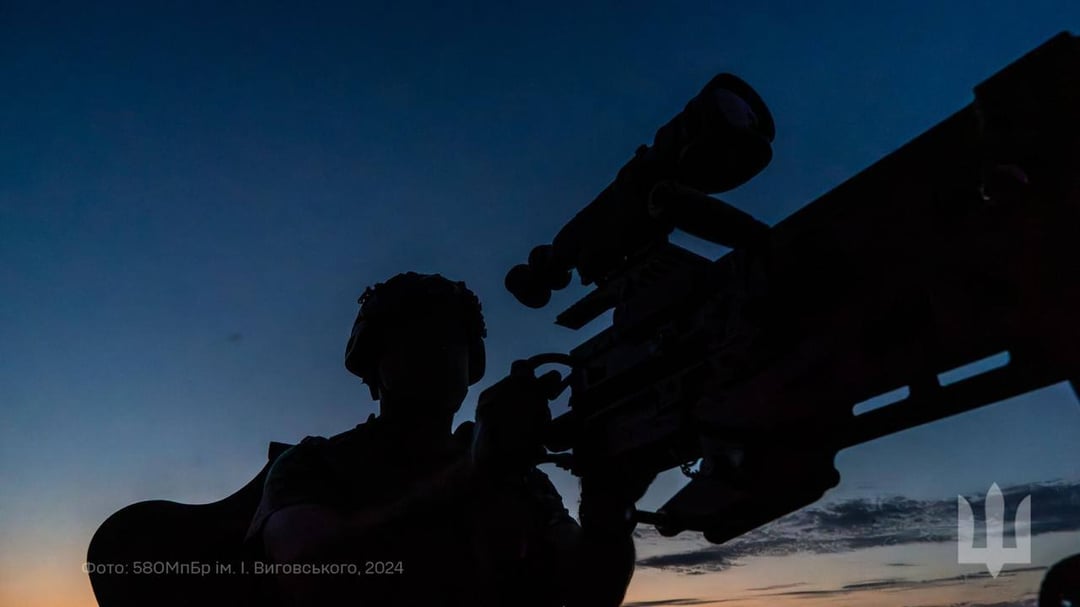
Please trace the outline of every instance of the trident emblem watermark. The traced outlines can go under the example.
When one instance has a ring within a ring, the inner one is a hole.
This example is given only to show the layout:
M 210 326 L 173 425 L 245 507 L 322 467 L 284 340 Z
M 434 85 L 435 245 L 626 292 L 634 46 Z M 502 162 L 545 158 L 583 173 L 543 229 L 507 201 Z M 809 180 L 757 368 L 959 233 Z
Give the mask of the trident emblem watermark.
M 986 538 L 986 547 L 974 548 L 975 520 L 970 503 L 962 496 L 958 496 L 958 564 L 985 564 L 992 576 L 996 579 L 1004 564 L 1031 564 L 1031 544 L 1030 517 L 1031 495 L 1026 496 L 1018 506 L 1014 522 L 1015 548 L 1006 548 L 1004 544 L 1004 500 L 1000 488 L 994 482 L 988 491 L 985 502 Z

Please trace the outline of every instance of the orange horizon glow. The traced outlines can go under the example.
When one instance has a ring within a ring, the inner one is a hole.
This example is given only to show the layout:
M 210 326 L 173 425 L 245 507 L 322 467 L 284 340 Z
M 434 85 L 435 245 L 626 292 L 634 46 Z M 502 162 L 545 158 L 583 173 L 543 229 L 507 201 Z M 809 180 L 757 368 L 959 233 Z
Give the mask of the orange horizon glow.
M 682 604 L 748 607 L 783 604 L 806 606 L 843 604 L 858 607 L 912 607 L 1031 600 L 1036 593 L 1043 571 L 1027 570 L 1012 573 L 1008 566 L 998 579 L 991 579 L 973 566 L 961 567 L 948 561 L 956 547 L 944 544 L 883 547 L 836 554 L 797 554 L 781 557 L 753 557 L 726 571 L 700 574 L 686 574 L 639 566 L 628 590 L 625 603 L 647 602 L 659 606 L 658 601 L 672 601 L 671 605 Z M 27 607 L 96 607 L 88 578 L 82 569 L 85 551 L 80 542 L 70 541 L 64 544 L 61 558 L 47 558 L 41 549 L 28 548 L 20 558 L 11 558 L 16 552 L 8 550 L 0 562 L 4 574 L 0 581 L 0 604 Z M 888 579 L 888 568 L 881 563 L 920 556 L 927 561 L 927 565 L 912 565 L 907 578 L 929 582 L 924 586 L 848 589 L 843 588 L 870 579 Z M 1080 532 L 1040 535 L 1038 560 L 1057 560 L 1059 554 L 1080 545 Z M 970 580 L 933 582 L 962 570 L 971 574 Z M 656 546 L 640 545 L 639 552 L 656 551 Z

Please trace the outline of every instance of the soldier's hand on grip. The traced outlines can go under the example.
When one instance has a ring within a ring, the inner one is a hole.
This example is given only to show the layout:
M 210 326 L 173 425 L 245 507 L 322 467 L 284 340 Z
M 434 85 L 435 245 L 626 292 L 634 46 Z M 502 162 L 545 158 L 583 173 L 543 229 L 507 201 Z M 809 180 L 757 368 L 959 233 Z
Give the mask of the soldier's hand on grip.
M 510 375 L 483 391 L 478 399 L 472 448 L 473 462 L 481 473 L 495 477 L 518 474 L 535 465 L 545 452 L 543 441 L 551 416 L 548 404 L 549 396 L 558 385 L 560 378 L 558 372 L 552 371 L 540 377 L 535 376 L 530 366 L 519 360 L 512 363 Z

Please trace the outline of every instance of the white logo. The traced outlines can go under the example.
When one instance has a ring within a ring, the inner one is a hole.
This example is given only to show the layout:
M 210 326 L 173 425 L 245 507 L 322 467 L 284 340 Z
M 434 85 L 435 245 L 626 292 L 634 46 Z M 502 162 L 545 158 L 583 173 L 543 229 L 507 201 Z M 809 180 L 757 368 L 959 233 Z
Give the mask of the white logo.
M 985 564 L 993 578 L 997 577 L 1004 564 L 1031 564 L 1030 505 L 1031 495 L 1026 496 L 1018 507 L 1014 524 L 1016 548 L 1005 548 L 1004 543 L 1004 501 L 1000 488 L 994 482 L 987 493 L 985 504 L 986 534 L 986 548 L 974 548 L 974 539 L 975 521 L 971 506 L 963 496 L 958 496 L 958 564 Z

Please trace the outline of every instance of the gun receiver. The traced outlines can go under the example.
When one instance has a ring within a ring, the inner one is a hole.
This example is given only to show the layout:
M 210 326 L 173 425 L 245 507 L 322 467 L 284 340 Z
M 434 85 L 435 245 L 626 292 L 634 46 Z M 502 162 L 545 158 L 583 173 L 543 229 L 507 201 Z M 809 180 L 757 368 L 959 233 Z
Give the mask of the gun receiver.
M 554 290 L 567 286 L 572 269 L 596 289 L 559 315 L 556 323 L 574 329 L 613 309 L 612 326 L 571 350 L 570 411 L 554 420 L 548 446 L 576 475 L 612 461 L 656 473 L 701 459 L 692 480 L 655 513 L 639 512 L 639 519 L 668 534 L 700 529 L 711 542 L 722 542 L 815 501 L 840 480 L 832 462 L 838 450 L 1066 380 L 1080 381 L 1080 234 L 1080 39 L 1063 32 L 974 88 L 974 102 L 771 228 L 711 196 L 753 178 L 771 159 L 772 120 L 760 98 L 740 79 L 720 75 L 621 170 L 616 180 L 545 245 L 507 275 L 507 286 L 524 304 L 541 308 Z M 734 249 L 716 261 L 667 242 L 676 227 Z M 951 384 L 939 380 L 940 373 L 1007 351 L 1007 365 Z M 857 416 L 854 405 L 906 386 L 908 397 Z

